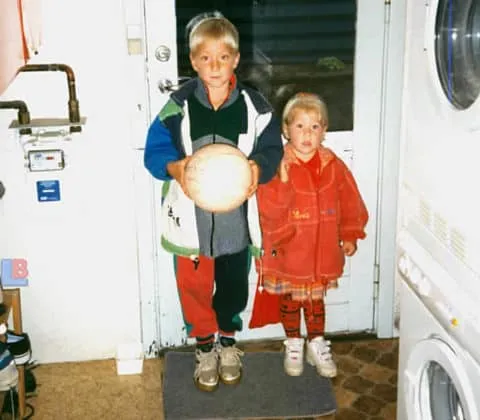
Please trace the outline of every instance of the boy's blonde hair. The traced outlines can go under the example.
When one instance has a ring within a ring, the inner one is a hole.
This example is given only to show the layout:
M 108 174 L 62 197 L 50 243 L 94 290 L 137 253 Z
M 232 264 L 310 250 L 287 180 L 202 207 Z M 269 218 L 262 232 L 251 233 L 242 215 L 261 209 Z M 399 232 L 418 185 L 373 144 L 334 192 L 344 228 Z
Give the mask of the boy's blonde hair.
M 288 101 L 284 108 L 282 116 L 282 122 L 284 126 L 288 126 L 292 119 L 294 112 L 298 110 L 309 112 L 310 111 L 316 112 L 320 118 L 326 129 L 328 126 L 328 110 L 325 103 L 318 95 L 310 93 L 297 93 Z
M 191 55 L 195 55 L 197 48 L 207 39 L 223 40 L 227 46 L 231 49 L 233 53 L 237 53 L 239 50 L 239 35 L 237 29 L 229 20 L 222 16 L 207 17 L 202 19 L 192 27 L 189 37 L 189 47 Z

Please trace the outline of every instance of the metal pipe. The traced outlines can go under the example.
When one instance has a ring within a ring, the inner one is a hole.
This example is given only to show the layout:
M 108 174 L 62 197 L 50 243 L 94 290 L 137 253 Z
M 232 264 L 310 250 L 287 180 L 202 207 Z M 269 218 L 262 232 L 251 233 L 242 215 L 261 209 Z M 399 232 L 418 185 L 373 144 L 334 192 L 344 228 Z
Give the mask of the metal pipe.
M 27 106 L 25 102 L 20 100 L 14 100 L 12 101 L 0 101 L 0 109 L 14 109 L 18 110 L 18 117 L 17 117 L 19 125 L 25 125 L 30 124 L 31 120 L 29 111 Z M 20 128 L 20 134 L 24 135 L 27 134 L 31 134 L 32 132 L 31 128 Z
M 80 123 L 80 118 L 79 103 L 77 98 L 76 91 L 75 76 L 72 68 L 64 64 L 29 64 L 19 68 L 18 73 L 23 72 L 59 71 L 65 72 L 67 77 L 68 89 L 69 96 L 68 107 L 69 121 L 72 123 Z M 70 126 L 70 132 L 81 132 L 81 126 Z

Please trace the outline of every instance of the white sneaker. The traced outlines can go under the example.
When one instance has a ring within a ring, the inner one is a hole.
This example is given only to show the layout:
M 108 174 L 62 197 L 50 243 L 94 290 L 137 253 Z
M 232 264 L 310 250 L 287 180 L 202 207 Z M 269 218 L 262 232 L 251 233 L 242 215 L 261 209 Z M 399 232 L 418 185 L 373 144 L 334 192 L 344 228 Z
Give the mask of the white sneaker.
M 318 374 L 325 377 L 332 378 L 337 375 L 337 368 L 335 363 L 332 358 L 330 347 L 331 343 L 322 337 L 317 337 L 307 343 L 307 362 L 316 367 Z
M 244 355 L 244 352 L 239 349 L 234 345 L 230 346 L 222 346 L 220 343 L 218 347 L 220 361 L 218 370 L 220 378 L 224 384 L 230 385 L 237 384 L 241 380 L 242 372 L 242 363 L 240 357 Z
M 304 366 L 303 362 L 304 346 L 304 338 L 287 338 L 284 342 L 285 347 L 284 368 L 285 372 L 290 376 L 298 376 L 302 374 Z
M 198 389 L 205 391 L 214 391 L 217 387 L 219 382 L 218 369 L 218 353 L 215 345 L 210 352 L 203 352 L 197 348 L 195 353 L 196 357 L 196 367 L 194 373 L 194 380 Z

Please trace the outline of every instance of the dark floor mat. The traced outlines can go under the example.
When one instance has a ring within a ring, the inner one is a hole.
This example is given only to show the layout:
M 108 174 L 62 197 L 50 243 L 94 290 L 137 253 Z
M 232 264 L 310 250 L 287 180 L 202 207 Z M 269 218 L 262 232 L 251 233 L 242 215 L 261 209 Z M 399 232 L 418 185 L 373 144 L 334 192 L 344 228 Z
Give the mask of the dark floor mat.
M 313 367 L 307 364 L 302 375 L 298 377 L 291 377 L 285 374 L 283 368 L 283 353 L 273 352 L 246 353 L 242 360 L 244 368 L 241 384 L 228 386 L 221 383 L 215 392 L 204 392 L 197 390 L 192 379 L 195 362 L 194 354 L 189 352 L 170 352 L 166 353 L 163 386 L 165 420 L 179 420 L 196 419 L 200 420 L 231 419 L 317 417 L 335 412 L 336 408 L 336 401 L 331 381 L 318 375 Z

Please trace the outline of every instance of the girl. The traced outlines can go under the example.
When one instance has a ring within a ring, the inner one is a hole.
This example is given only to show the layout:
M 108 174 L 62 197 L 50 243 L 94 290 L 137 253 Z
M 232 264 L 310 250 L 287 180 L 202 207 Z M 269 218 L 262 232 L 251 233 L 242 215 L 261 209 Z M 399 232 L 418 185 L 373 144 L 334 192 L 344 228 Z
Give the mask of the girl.
M 327 107 L 317 95 L 301 93 L 290 99 L 283 112 L 282 131 L 288 142 L 285 155 L 280 164 L 278 173 L 272 181 L 259 187 L 258 196 L 263 239 L 263 255 L 256 261 L 259 274 L 259 288 L 250 325 L 251 329 L 269 323 L 282 322 L 286 337 L 284 367 L 287 374 L 297 376 L 303 372 L 303 356 L 304 342 L 300 329 L 302 308 L 307 331 L 306 357 L 308 362 L 315 366 L 320 376 L 335 377 L 337 370 L 330 352 L 330 342 L 324 339 L 325 321 L 325 310 L 324 297 L 328 288 L 337 287 L 337 280 L 342 274 L 346 256 L 353 256 L 357 248 L 357 240 L 365 237 L 364 229 L 368 219 L 368 214 L 352 174 L 345 164 L 330 150 L 322 145 L 328 125 Z M 275 296 L 265 305 L 266 300 L 258 297 L 264 293 Z

